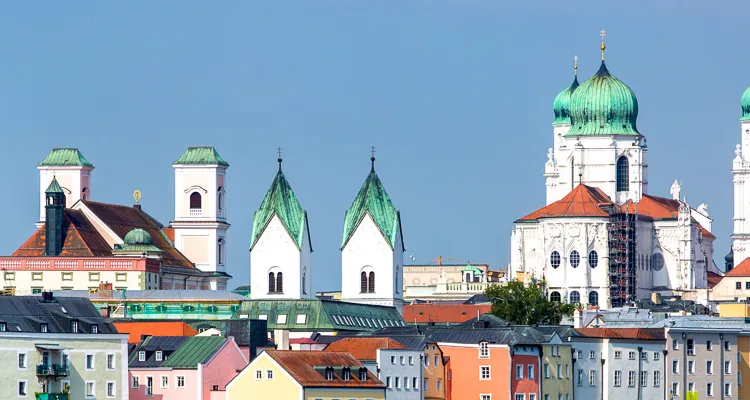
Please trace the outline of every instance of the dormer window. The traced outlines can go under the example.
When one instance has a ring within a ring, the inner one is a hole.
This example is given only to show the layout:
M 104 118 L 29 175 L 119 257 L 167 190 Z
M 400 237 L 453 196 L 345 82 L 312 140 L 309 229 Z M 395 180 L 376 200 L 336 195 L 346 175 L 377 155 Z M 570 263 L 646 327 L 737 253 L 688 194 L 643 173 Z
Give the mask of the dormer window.
M 334 372 L 332 367 L 326 367 L 324 374 L 325 374 L 325 378 L 327 381 L 331 381 L 333 380 Z
M 40 332 L 44 333 L 48 332 L 48 324 L 46 323 L 41 323 L 40 326 Z
M 71 332 L 74 333 L 78 333 L 78 321 L 71 321 Z
M 350 379 L 350 369 L 345 367 L 342 371 L 342 379 L 345 381 L 349 381 Z
M 98 326 L 96 325 L 92 325 L 91 328 L 91 333 L 94 334 L 98 333 Z
M 146 360 L 146 352 L 144 351 L 139 351 L 138 354 L 138 360 L 142 362 Z
M 360 367 L 358 373 L 359 379 L 360 381 L 365 382 L 367 379 L 367 369 L 363 367 Z
M 156 351 L 155 356 L 155 360 L 158 361 L 162 361 L 163 357 L 163 355 L 162 351 Z
M 5 322 L 0 322 L 0 332 L 4 332 L 6 331 L 6 327 L 7 327 Z

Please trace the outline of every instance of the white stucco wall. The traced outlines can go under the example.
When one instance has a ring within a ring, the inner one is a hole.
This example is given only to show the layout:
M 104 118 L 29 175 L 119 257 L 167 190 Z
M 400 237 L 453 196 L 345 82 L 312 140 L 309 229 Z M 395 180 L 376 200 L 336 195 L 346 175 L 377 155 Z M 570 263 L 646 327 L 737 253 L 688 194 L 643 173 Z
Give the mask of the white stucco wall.
M 90 199 L 91 187 L 91 173 L 94 169 L 90 167 L 51 167 L 39 166 L 40 180 L 40 189 L 39 193 L 40 203 L 40 222 L 45 221 L 46 215 L 45 203 L 46 205 L 45 191 L 55 177 L 63 189 L 66 197 L 66 208 L 70 208 L 75 203 L 82 198 L 82 192 L 85 187 L 87 190 L 87 199 Z
M 389 376 L 391 381 L 391 387 L 386 388 L 386 397 L 390 400 L 418 400 L 422 398 L 423 372 L 421 355 L 422 356 L 424 352 L 405 349 L 377 349 L 377 364 L 380 370 L 378 377 L 385 384 Z M 399 388 L 395 388 L 395 378 L 399 376 Z M 408 379 L 408 388 L 404 384 L 404 379 Z M 416 377 L 417 387 L 413 387 L 414 379 Z M 395 357 L 395 362 L 390 361 L 392 356 Z M 403 365 L 401 362 L 403 356 Z M 411 364 L 409 360 L 411 356 Z
M 311 253 L 308 243 L 308 233 L 305 226 L 301 251 L 297 246 L 277 215 L 274 215 L 258 239 L 250 253 L 251 287 L 251 299 L 299 299 L 312 297 L 311 284 Z M 268 275 L 272 268 L 276 271 L 281 271 L 283 275 L 283 294 L 268 294 Z M 302 268 L 307 267 L 305 283 L 306 295 L 302 285 Z

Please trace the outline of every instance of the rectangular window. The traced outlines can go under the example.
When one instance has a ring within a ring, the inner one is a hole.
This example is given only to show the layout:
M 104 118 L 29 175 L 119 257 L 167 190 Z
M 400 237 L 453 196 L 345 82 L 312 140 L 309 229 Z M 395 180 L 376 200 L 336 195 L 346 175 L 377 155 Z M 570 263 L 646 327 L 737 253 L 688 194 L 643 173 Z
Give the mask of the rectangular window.
M 614 354 L 614 358 L 617 359 L 621 359 L 622 357 L 622 352 L 620 351 L 615 351 Z
M 729 341 L 724 341 L 724 350 L 726 351 L 730 351 L 731 345 Z
M 672 349 L 674 350 L 678 350 L 678 342 L 675 338 L 675 340 L 672 340 Z
M 95 382 L 91 381 L 87 381 L 86 383 L 85 381 L 85 396 L 88 397 L 94 397 L 95 395 Z
M 409 362 L 409 365 L 414 365 L 414 358 L 413 356 L 409 356 L 408 358 Z
M 100 276 L 99 272 L 89 272 L 89 281 L 92 282 L 99 282 L 100 280 Z
M 641 358 L 642 360 L 646 360 L 648 359 L 647 355 L 648 353 L 644 351 L 642 352 L 641 353 Z
M 94 370 L 95 365 L 94 360 L 94 354 L 86 354 L 86 360 L 85 369 L 88 370 Z
M 515 396 L 515 400 L 525 400 L 525 394 L 516 394 Z
M 72 281 L 73 279 L 73 273 L 71 272 L 62 272 L 62 280 L 65 281 Z
M 596 352 L 592 350 L 593 351 L 590 351 L 589 355 L 589 359 L 593 359 L 592 360 L 596 358 Z
M 405 358 L 404 356 L 400 356 L 399 359 L 401 365 L 404 365 L 405 363 Z
M 614 371 L 614 386 L 618 387 L 621 386 L 622 374 L 622 372 L 618 370 Z
M 408 377 L 403 377 L 403 384 L 405 389 L 409 389 L 409 381 Z
M 543 371 L 544 377 L 545 379 L 549 379 L 550 375 L 549 374 L 549 364 L 545 363 L 543 367 Z
M 569 364 L 565 364 L 565 375 L 566 379 L 569 379 L 570 377 L 569 368 Z
M 648 371 L 641 371 L 640 376 L 640 382 L 639 380 L 640 387 L 647 387 L 648 379 Z
M 731 375 L 731 361 L 728 361 L 728 360 L 724 362 L 724 374 L 727 375 Z
M 18 397 L 27 397 L 28 395 L 28 382 L 25 380 L 21 381 L 18 381 Z
M 695 361 L 693 360 L 689 360 L 688 363 L 688 373 L 691 374 L 695 374 Z
M 577 385 L 579 386 L 583 386 L 583 379 L 584 371 L 583 369 L 579 369 L 578 371 L 577 380 Z
M 557 379 L 562 379 L 562 366 L 563 365 L 559 364 L 557 366 Z
M 629 360 L 635 360 L 636 358 L 636 352 L 634 351 L 630 351 L 628 355 L 629 356 Z
M 521 364 L 517 364 L 516 367 L 516 379 L 519 380 L 523 379 L 523 365 Z
M 712 351 L 713 347 L 712 345 L 712 341 L 708 340 L 706 343 L 706 350 L 708 351 Z
M 724 396 L 729 397 L 732 395 L 731 392 L 731 386 L 732 388 L 731 382 L 725 382 L 724 385 Z
M 115 370 L 115 354 L 107 354 L 107 359 L 106 357 L 107 363 L 107 369 L 110 370 Z
M 660 353 L 658 352 L 654 352 L 653 355 L 653 360 L 656 361 L 660 360 Z
M 131 388 L 133 389 L 137 389 L 140 387 L 139 380 L 139 376 L 133 375 L 131 378 Z
M 492 398 L 491 394 L 481 394 L 480 396 L 480 400 L 492 400 Z
M 417 377 L 413 377 L 412 380 L 412 388 L 415 389 L 419 389 L 418 384 L 418 379 Z
M 18 355 L 18 369 L 26 369 L 27 367 L 27 355 L 28 354 L 19 352 Z
M 11 281 L 15 280 L 15 272 L 5 272 L 4 275 L 5 280 L 7 280 Z
M 273 370 L 267 370 L 266 372 L 266 376 L 268 380 L 272 380 L 273 378 Z
M 692 339 L 688 339 L 687 342 L 687 354 L 690 355 L 695 355 L 694 344 L 694 340 Z
M 112 398 L 116 397 L 116 391 L 115 382 L 111 381 L 107 381 L 106 391 L 106 395 L 108 398 Z
M 491 379 L 490 368 L 490 366 L 480 366 L 480 380 L 487 380 Z M 521 370 L 522 372 L 522 368 L 521 366 Z
M 750 281 L 746 281 L 745 284 L 745 289 L 750 289 Z
M 391 381 L 391 377 L 389 376 L 387 377 L 386 378 L 386 385 L 388 388 L 392 388 Z
M 437 391 L 440 392 L 442 391 L 442 382 L 439 378 L 437 381 Z
M 489 346 L 488 342 L 480 342 L 479 347 L 479 358 L 489 358 Z
M 177 376 L 176 379 L 177 383 L 176 386 L 179 390 L 179 388 L 184 388 L 185 386 L 185 377 L 183 376 Z M 271 376 L 269 379 L 270 379 L 273 377 Z
M 596 371 L 594 370 L 589 370 L 589 385 L 593 387 L 594 386 L 596 385 Z
M 634 371 L 629 371 L 628 374 L 628 386 L 630 387 L 634 387 L 635 385 L 635 380 L 636 372 Z
M 687 391 L 690 392 L 694 392 L 695 390 L 695 383 L 693 382 L 688 382 Z
M 428 378 L 424 378 L 423 383 L 423 388 L 428 389 L 429 387 L 429 383 Z M 389 385 L 386 386 L 390 387 Z
M 742 283 L 740 282 L 736 282 L 735 284 L 736 290 L 741 290 L 742 288 Z
M 287 323 L 287 315 L 285 314 L 279 314 L 281 315 L 277 315 L 277 324 L 282 324 L 282 325 Z
M 707 360 L 706 363 L 706 373 L 707 375 L 711 375 L 714 373 L 713 370 L 713 361 L 711 360 Z
M 535 379 L 535 375 L 534 366 L 533 364 L 529 364 L 527 368 L 527 376 L 529 380 L 533 380 Z
M 653 380 L 653 386 L 655 387 L 659 387 L 661 378 L 660 375 L 661 372 L 659 371 L 654 371 Z
M 127 280 L 127 273 L 116 273 L 116 281 L 119 282 L 126 282 Z
M 672 374 L 679 374 L 679 360 L 672 360 Z
M 255 375 L 256 380 L 262 380 L 262 370 L 256 370 L 255 373 L 256 377 Z
M 713 384 L 714 383 L 706 383 L 706 396 L 708 396 L 709 397 L 714 395 Z
M 395 356 L 391 356 L 390 358 L 391 360 L 391 364 L 394 365 L 396 364 L 396 358 Z M 428 366 L 427 364 L 426 366 Z M 427 361 L 427 358 L 426 359 Z
M 677 382 L 673 382 L 672 385 L 671 393 L 675 396 L 679 396 L 679 385 Z
M 32 272 L 32 280 L 35 281 L 42 281 L 43 279 L 43 272 Z
M 146 359 L 146 352 L 144 351 L 139 351 L 138 356 L 138 361 L 141 362 L 145 361 Z
M 43 290 L 43 287 L 32 287 L 31 290 L 32 290 L 32 294 L 41 294 Z
M 169 377 L 164 375 L 162 375 L 161 378 L 161 389 L 168 389 L 169 387 Z M 259 370 L 258 372 L 260 372 Z
M 394 388 L 400 388 L 400 377 L 396 376 L 395 378 L 394 376 Z
M 582 350 L 578 350 L 577 353 L 577 359 L 581 359 L 583 358 L 582 354 Z
M 435 355 L 433 361 L 433 365 L 434 367 L 438 367 L 439 366 L 438 357 L 439 356 Z

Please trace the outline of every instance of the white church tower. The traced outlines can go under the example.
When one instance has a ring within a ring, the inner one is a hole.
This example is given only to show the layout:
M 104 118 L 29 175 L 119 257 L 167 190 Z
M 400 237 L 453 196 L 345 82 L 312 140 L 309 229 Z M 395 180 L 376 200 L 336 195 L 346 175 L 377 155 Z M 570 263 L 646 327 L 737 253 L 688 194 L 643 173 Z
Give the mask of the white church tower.
M 750 158 L 750 104 L 750 87 L 743 92 L 741 100 L 742 115 L 740 120 L 741 126 L 741 143 L 736 146 L 732 169 L 734 190 L 734 212 L 732 242 L 733 264 L 737 265 L 750 256 Z
M 38 228 L 44 224 L 46 215 L 45 207 L 46 203 L 45 192 L 55 177 L 65 194 L 66 202 L 65 207 L 69 208 L 79 200 L 86 200 L 90 199 L 91 181 L 91 173 L 94 169 L 94 165 L 89 162 L 77 148 L 54 148 L 37 167 L 40 173 L 40 218 L 36 224 Z
M 173 164 L 175 175 L 175 220 L 169 224 L 174 231 L 175 247 L 191 260 L 201 271 L 213 273 L 213 277 L 209 278 L 210 288 L 214 290 L 225 290 L 230 276 L 226 272 L 226 233 L 229 226 L 226 219 L 226 172 L 229 165 L 212 146 L 190 147 Z
M 341 248 L 342 254 L 342 300 L 379 305 L 394 306 L 401 312 L 403 305 L 403 255 L 404 249 L 399 211 L 394 206 L 374 168 L 375 159 L 373 150 L 371 170 L 346 214 Z
M 279 169 L 259 208 L 254 215 L 250 247 L 251 281 L 251 299 L 309 299 L 313 297 L 311 286 L 311 273 L 312 249 L 307 214 L 296 197 L 282 170 L 282 159 L 279 153 Z

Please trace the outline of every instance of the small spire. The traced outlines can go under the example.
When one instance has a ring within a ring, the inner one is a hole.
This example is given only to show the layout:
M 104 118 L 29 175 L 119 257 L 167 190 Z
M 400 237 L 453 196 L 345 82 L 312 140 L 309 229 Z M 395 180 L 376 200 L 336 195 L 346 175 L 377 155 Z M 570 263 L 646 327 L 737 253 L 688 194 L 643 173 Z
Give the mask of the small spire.
M 371 164 L 371 169 L 374 170 L 375 156 L 375 147 L 373 146 L 371 146 L 371 158 L 370 156 Z
M 577 77 L 578 63 L 578 59 L 577 55 L 574 55 L 573 60 L 574 58 L 574 73 L 575 77 Z
M 279 165 L 279 171 L 281 171 L 282 165 L 282 160 L 283 162 L 282 155 L 282 149 L 283 148 L 279 147 L 277 149 L 277 154 L 278 156 L 277 161 Z
M 605 58 L 605 51 L 606 47 L 605 42 L 606 32 L 603 28 L 600 33 L 601 39 L 601 52 L 602 62 L 604 62 Z

